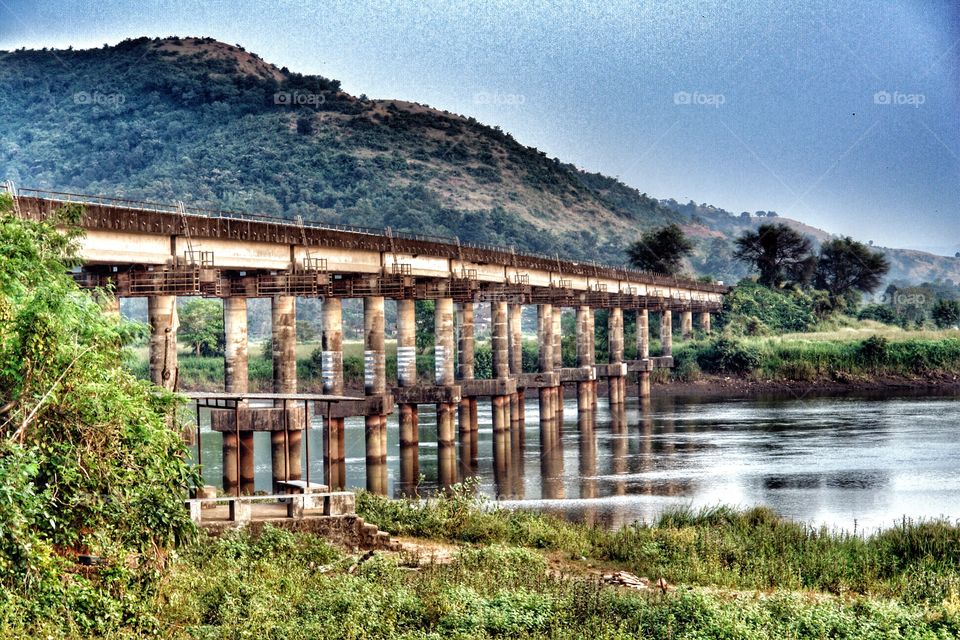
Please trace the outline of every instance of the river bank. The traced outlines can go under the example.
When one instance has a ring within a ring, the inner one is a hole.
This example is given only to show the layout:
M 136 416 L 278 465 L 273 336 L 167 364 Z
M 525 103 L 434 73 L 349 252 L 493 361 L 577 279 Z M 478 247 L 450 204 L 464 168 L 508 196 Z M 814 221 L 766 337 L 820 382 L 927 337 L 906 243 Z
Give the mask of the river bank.
M 675 511 L 654 522 L 611 531 L 571 524 L 542 514 L 487 508 L 463 488 L 432 502 L 392 501 L 367 494 L 358 495 L 358 510 L 365 519 L 402 536 L 405 551 L 372 553 L 333 547 L 318 537 L 267 527 L 258 538 L 240 530 L 215 539 L 204 535 L 172 556 L 155 593 L 134 593 L 154 615 L 134 629 L 104 620 L 103 630 L 115 638 L 149 634 L 172 638 L 280 637 L 285 638 L 505 638 L 637 638 L 946 638 L 960 635 L 960 612 L 956 597 L 960 529 L 945 523 L 904 523 L 898 529 L 868 537 L 834 534 L 776 518 L 768 509 L 738 511 L 721 507 L 699 512 Z M 32 637 L 7 621 L 3 637 Z M 43 633 L 61 629 L 41 623 L 33 631 Z M 84 638 L 91 630 L 77 629 L 71 636 Z

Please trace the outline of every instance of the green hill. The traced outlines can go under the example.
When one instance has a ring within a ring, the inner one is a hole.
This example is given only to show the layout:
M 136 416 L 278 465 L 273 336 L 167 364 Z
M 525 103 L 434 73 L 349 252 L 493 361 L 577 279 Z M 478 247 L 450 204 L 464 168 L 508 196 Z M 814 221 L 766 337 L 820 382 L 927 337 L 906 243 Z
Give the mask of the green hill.
M 657 200 L 613 178 L 584 171 L 518 142 L 508 133 L 465 116 L 397 100 L 373 100 L 344 93 L 337 80 L 298 74 L 265 62 L 251 52 L 206 38 L 137 39 L 99 49 L 0 52 L 0 178 L 22 186 L 166 201 L 182 200 L 200 206 L 446 236 L 459 236 L 460 240 L 622 264 L 625 246 L 645 229 L 678 221 L 698 243 L 691 265 L 699 273 L 734 282 L 747 272 L 731 258 L 731 238 L 765 218 L 746 219 L 710 205 Z M 886 249 L 894 267 L 889 279 L 907 281 L 960 278 L 960 259 Z M 828 233 L 782 218 L 821 239 Z
M 580 171 L 516 141 L 511 135 L 470 118 L 407 102 L 358 98 L 342 92 L 337 81 L 276 68 L 244 50 L 207 39 L 142 39 L 96 50 L 3 52 L 0 56 L 0 174 L 18 185 L 117 195 L 138 199 L 183 200 L 205 206 L 428 233 L 535 251 L 622 262 L 622 246 L 640 229 L 680 219 L 678 215 L 653 199 L 613 179 Z

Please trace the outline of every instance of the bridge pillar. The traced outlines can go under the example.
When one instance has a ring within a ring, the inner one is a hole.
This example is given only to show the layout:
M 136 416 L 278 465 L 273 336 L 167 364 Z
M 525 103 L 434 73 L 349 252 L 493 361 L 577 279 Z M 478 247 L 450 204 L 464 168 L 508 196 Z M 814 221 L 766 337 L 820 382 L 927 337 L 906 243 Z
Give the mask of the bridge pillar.
M 649 343 L 649 313 L 647 309 L 641 309 L 637 311 L 637 360 L 649 361 L 650 356 Z M 639 398 L 649 398 L 650 394 L 650 371 L 646 369 L 639 372 L 638 376 L 639 386 Z
M 681 335 L 683 340 L 690 340 L 693 336 L 693 313 L 689 310 L 685 310 L 681 312 Z
M 592 333 L 593 324 L 592 319 L 593 314 L 591 307 L 584 305 L 577 307 L 576 316 L 576 332 L 577 366 L 581 368 L 590 368 L 594 366 L 594 343 Z M 595 380 L 577 381 L 578 412 L 594 412 L 594 400 Z
M 151 329 L 151 334 L 149 342 L 149 356 L 150 378 L 153 383 L 168 390 L 174 390 L 177 384 L 178 374 L 177 347 L 177 331 L 179 324 L 176 305 L 176 296 L 165 295 L 148 297 L 148 319 Z
M 344 395 L 343 363 L 342 304 L 340 299 L 327 297 L 322 304 L 322 315 L 321 358 L 323 385 L 323 393 L 330 395 Z M 345 487 L 345 441 L 344 418 L 327 418 L 324 433 L 324 457 L 325 483 L 332 489 L 341 489 Z
M 419 441 L 418 408 L 416 404 L 403 403 L 399 405 L 400 474 L 401 492 L 410 495 L 414 493 L 419 475 Z M 408 387 L 415 386 L 417 382 L 416 355 L 416 317 L 414 300 L 397 300 L 397 375 L 398 387 Z
M 552 314 L 552 326 L 553 348 L 552 352 L 553 362 L 553 367 L 556 371 L 563 367 L 562 341 L 562 312 L 563 310 L 561 306 L 554 306 Z M 562 383 L 555 388 L 552 401 L 554 418 L 558 421 L 557 427 L 559 430 L 563 422 L 564 400 L 564 389 Z
M 611 308 L 608 314 L 608 341 L 609 363 L 614 364 L 621 364 L 624 360 L 624 339 L 623 312 L 621 308 Z M 608 376 L 608 388 L 609 402 L 612 414 L 614 410 L 613 407 L 623 405 L 625 400 L 626 377 L 621 376 Z
M 273 380 L 273 389 L 275 393 L 291 394 L 297 392 L 296 349 L 296 298 L 292 296 L 275 296 L 271 301 Z M 289 480 L 299 480 L 301 476 L 301 431 L 287 429 L 283 431 L 271 431 L 272 472 L 273 488 L 274 493 L 279 493 L 281 489 L 280 481 Z M 276 406 L 287 407 L 286 401 L 279 401 Z
M 661 314 L 661 323 L 660 330 L 662 353 L 662 357 L 672 357 L 672 311 L 669 309 L 664 309 Z
M 225 340 L 224 361 L 224 388 L 227 393 L 245 394 L 249 391 L 248 374 L 248 356 L 247 305 L 246 298 L 238 297 L 225 298 L 223 307 Z M 237 465 L 238 461 L 238 437 L 236 433 L 227 431 L 223 433 L 222 450 L 223 471 L 222 478 L 224 491 L 228 494 L 236 493 L 239 479 Z
M 704 334 L 710 335 L 711 331 L 711 313 L 706 311 L 700 313 L 700 327 Z
M 455 384 L 454 353 L 454 306 L 452 298 L 440 298 L 435 301 L 435 383 L 439 386 L 451 386 Z M 452 403 L 439 403 L 436 408 L 437 414 L 438 470 L 441 485 L 448 487 L 456 483 L 457 472 L 456 465 L 456 456 L 455 421 L 457 405 Z
M 510 373 L 509 364 L 508 307 L 507 302 L 495 301 L 491 303 L 492 309 L 492 335 L 491 339 L 492 351 L 493 375 L 494 379 L 501 379 L 508 378 Z M 493 425 L 494 432 L 508 431 L 510 422 L 509 404 L 509 396 L 493 396 L 491 400 Z
M 365 348 L 364 352 L 365 394 L 369 396 L 381 396 L 386 394 L 384 298 L 379 296 L 363 298 Z M 386 494 L 386 455 L 387 450 L 386 429 L 386 415 L 366 415 L 365 420 L 366 461 L 367 489 L 373 493 Z
M 553 349 L 554 345 L 553 332 L 553 319 L 554 311 L 551 304 L 540 304 L 538 308 L 538 367 L 541 373 L 548 373 L 553 371 Z M 540 387 L 539 392 L 539 410 L 541 429 L 552 427 L 556 417 L 556 399 L 557 391 L 556 387 Z
M 509 309 L 509 328 L 510 342 L 509 346 L 510 376 L 517 378 L 522 374 L 522 353 L 523 349 L 522 336 L 522 314 L 523 306 L 519 304 L 510 304 Z M 519 389 L 510 398 L 510 413 L 511 429 L 518 429 L 523 427 L 524 419 L 524 413 L 525 395 L 523 389 Z
M 457 380 L 473 380 L 475 376 L 474 304 L 470 302 L 459 303 L 457 310 L 458 346 Z M 474 472 L 476 468 L 477 452 L 477 434 L 478 430 L 477 417 L 477 401 L 475 397 L 462 396 L 458 410 L 461 453 L 460 457 L 465 475 Z

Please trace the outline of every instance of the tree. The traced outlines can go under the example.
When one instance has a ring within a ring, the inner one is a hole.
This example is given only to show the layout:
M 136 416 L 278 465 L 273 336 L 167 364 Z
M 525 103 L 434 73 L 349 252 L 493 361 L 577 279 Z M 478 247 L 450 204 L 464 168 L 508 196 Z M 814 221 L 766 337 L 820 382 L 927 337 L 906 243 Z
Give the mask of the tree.
M 935 304 L 931 312 L 931 316 L 937 327 L 943 329 L 957 326 L 960 321 L 960 302 L 953 300 L 940 299 Z
M 209 357 L 223 355 L 225 344 L 223 316 L 222 307 L 218 301 L 198 298 L 186 302 L 179 311 L 180 322 L 179 335 L 181 339 L 189 344 L 195 355 Z
M 867 246 L 848 237 L 833 239 L 822 244 L 817 265 L 815 287 L 829 292 L 835 307 L 847 306 L 858 293 L 870 293 L 877 289 L 890 268 L 889 262 L 882 253 L 873 251 Z
M 734 255 L 737 259 L 754 265 L 760 272 L 759 282 L 767 286 L 779 287 L 788 282 L 805 283 L 810 280 L 816 265 L 816 259 L 812 253 L 812 243 L 810 239 L 782 223 L 772 224 L 760 224 L 756 231 L 745 231 L 735 242 L 736 247 Z
M 643 233 L 641 238 L 630 246 L 627 251 L 630 264 L 639 269 L 671 275 L 675 275 L 681 271 L 683 259 L 692 253 L 694 248 L 693 244 L 685 235 L 679 225 L 672 224 Z

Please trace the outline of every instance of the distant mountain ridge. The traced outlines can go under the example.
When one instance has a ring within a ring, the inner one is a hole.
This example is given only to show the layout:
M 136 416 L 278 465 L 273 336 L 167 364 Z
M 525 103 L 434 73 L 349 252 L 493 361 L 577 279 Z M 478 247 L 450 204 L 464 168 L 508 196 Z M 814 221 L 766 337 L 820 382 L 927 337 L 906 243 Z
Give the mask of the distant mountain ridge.
M 625 261 L 625 248 L 643 230 L 673 222 L 684 225 L 700 246 L 691 264 L 702 273 L 730 281 L 745 273 L 742 266 L 729 261 L 731 230 L 737 225 L 706 209 L 694 215 L 599 173 L 588 173 L 516 141 L 510 134 L 463 116 L 400 100 L 373 100 L 344 93 L 338 81 L 279 68 L 242 49 L 207 38 L 141 38 L 90 50 L 0 52 L 0 178 L 26 186 L 163 201 L 184 200 L 196 205 L 449 236 L 477 242 L 617 264 Z M 893 251 L 898 276 L 924 272 L 960 280 L 960 269 L 933 255 Z

